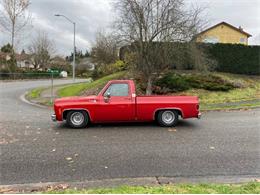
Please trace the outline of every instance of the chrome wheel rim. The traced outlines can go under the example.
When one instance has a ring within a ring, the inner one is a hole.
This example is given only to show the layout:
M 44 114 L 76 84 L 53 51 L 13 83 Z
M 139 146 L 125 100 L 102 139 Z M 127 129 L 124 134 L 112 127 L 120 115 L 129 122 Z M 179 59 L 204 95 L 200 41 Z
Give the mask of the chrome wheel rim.
M 171 124 L 175 119 L 175 116 L 173 112 L 171 111 L 165 111 L 164 113 L 163 111 L 162 117 L 162 121 L 167 124 Z
M 75 112 L 71 115 L 70 119 L 73 125 L 78 126 L 82 124 L 84 120 L 84 115 L 80 112 Z

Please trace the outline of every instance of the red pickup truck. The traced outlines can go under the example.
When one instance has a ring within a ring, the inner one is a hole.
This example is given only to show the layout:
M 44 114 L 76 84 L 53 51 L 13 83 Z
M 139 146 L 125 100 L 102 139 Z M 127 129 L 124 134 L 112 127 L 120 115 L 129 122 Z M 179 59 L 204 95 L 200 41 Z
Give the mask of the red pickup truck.
M 183 119 L 190 118 L 200 118 L 199 105 L 198 97 L 194 96 L 136 96 L 135 85 L 132 80 L 112 80 L 107 83 L 97 96 L 75 97 L 71 97 L 56 99 L 54 103 L 54 108 L 55 114 L 52 115 L 52 121 L 61 121 L 66 120 L 69 126 L 76 128 L 81 128 L 85 127 L 90 123 L 124 122 L 147 121 L 157 121 L 162 126 L 166 126 L 168 127 L 176 125 L 180 115 Z

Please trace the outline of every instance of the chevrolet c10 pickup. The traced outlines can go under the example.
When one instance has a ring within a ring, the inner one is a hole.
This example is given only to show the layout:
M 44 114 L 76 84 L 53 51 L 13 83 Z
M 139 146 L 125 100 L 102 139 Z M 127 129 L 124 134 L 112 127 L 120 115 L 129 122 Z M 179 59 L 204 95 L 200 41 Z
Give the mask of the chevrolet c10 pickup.
M 140 122 L 157 121 L 159 125 L 169 127 L 174 126 L 178 123 L 179 117 L 184 119 L 191 118 L 200 118 L 201 116 L 199 109 L 199 102 L 198 97 L 194 96 L 136 96 L 136 91 L 134 82 L 131 80 L 112 80 L 107 83 L 105 87 L 101 90 L 97 96 L 75 97 L 69 97 L 56 99 L 54 103 L 54 109 L 55 113 L 51 117 L 53 121 L 61 121 L 65 120 L 70 127 L 75 128 L 85 128 L 89 123 L 132 122 Z

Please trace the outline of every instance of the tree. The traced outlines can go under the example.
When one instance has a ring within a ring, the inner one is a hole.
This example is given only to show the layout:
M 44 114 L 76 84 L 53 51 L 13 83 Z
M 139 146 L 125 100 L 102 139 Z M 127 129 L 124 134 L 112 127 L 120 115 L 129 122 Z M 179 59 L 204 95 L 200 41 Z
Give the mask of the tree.
M 86 48 L 86 51 L 84 55 L 84 57 L 90 57 L 90 54 L 88 50 Z
M 0 63 L 1 63 L 5 64 L 8 71 L 9 72 L 15 72 L 17 67 L 16 66 L 16 60 L 14 51 L 11 45 L 9 43 L 7 44 L 3 46 L 2 46 L 0 51 L 4 53 L 8 53 L 6 54 L 9 55 L 10 59 L 6 60 L 6 59 L 1 62 Z
M 77 50 L 79 49 L 75 48 L 75 60 L 76 64 L 79 64 L 81 59 L 85 58 L 85 56 L 82 51 L 83 50 Z M 73 61 L 73 53 L 71 52 L 70 56 L 67 56 L 65 57 L 66 61 L 71 62 Z
M 50 61 L 51 57 L 51 55 L 53 55 L 55 51 L 53 41 L 49 39 L 47 33 L 43 32 L 38 32 L 38 35 L 32 40 L 31 44 L 28 49 L 32 57 L 33 64 L 35 69 L 39 68 L 43 68 L 47 66 Z
M 177 56 L 178 48 L 174 47 L 172 43 L 177 42 L 186 42 L 191 40 L 193 36 L 197 33 L 202 24 L 202 21 L 199 16 L 203 9 L 196 7 L 188 10 L 184 6 L 184 0 L 118 0 L 116 3 L 116 7 L 119 13 L 116 21 L 115 26 L 121 39 L 134 48 L 131 55 L 134 60 L 134 69 L 142 73 L 147 82 L 146 94 L 152 94 L 152 82 L 155 76 L 171 65 L 172 59 Z
M 12 47 L 9 43 L 1 47 L 1 52 L 8 53 L 12 53 L 13 52 L 13 48 Z
M 96 63 L 100 64 L 104 64 L 106 65 L 115 62 L 118 58 L 118 42 L 116 37 L 112 34 L 110 34 L 102 32 L 98 32 L 96 36 L 96 42 L 93 48 L 92 47 L 91 55 Z
M 3 9 L 0 13 L 0 26 L 9 33 L 11 34 L 11 45 L 14 49 L 14 43 L 16 35 L 27 25 L 30 20 L 30 15 L 27 11 L 30 4 L 30 0 L 2 0 Z

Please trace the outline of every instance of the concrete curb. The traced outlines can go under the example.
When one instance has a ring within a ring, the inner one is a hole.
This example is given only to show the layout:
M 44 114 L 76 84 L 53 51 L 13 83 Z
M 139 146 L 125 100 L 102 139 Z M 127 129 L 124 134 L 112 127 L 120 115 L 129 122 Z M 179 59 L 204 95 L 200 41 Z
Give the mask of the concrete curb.
M 21 184 L 5 185 L 0 185 L 0 193 L 33 192 L 37 192 L 51 190 L 62 190 L 70 188 L 71 189 L 75 188 L 80 189 L 85 188 L 83 189 L 100 188 L 108 188 L 126 185 L 133 186 L 152 186 L 169 184 L 186 183 L 244 183 L 248 182 L 259 181 L 259 176 L 246 175 L 238 176 L 206 176 L 184 177 L 151 177 L 129 178 L 117 178 L 113 179 L 93 180 L 89 180 L 77 182 L 58 182 L 36 183 Z
M 42 108 L 49 108 L 51 107 L 43 105 L 36 103 L 32 102 L 27 99 L 26 98 L 27 93 L 28 95 L 28 91 L 25 92 L 25 93 L 20 96 L 20 100 L 23 101 L 23 102 L 28 104 L 31 105 Z

